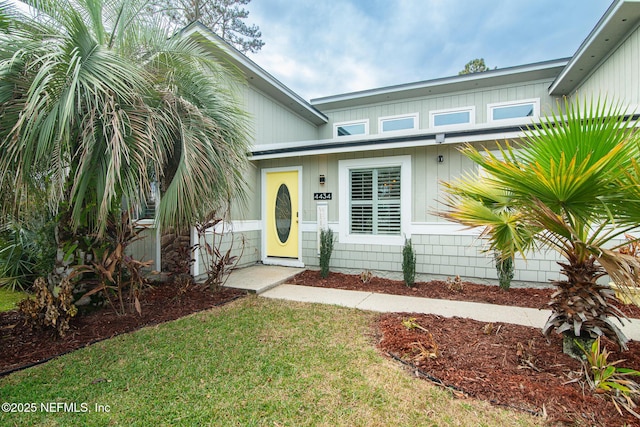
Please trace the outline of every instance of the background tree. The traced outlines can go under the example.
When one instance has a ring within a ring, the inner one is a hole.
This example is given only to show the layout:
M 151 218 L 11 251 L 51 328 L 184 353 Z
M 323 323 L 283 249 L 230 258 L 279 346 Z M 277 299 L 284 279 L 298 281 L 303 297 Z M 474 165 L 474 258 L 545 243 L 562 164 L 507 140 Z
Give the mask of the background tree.
M 121 210 L 123 200 L 132 205 L 141 204 L 154 178 L 165 182 L 157 218 L 159 226 L 188 227 L 233 196 L 242 198 L 245 187 L 241 171 L 246 167 L 249 137 L 246 117 L 235 95 L 236 76 L 206 53 L 202 45 L 185 38 L 171 38 L 169 28 L 143 11 L 147 2 L 134 0 L 33 0 L 28 3 L 40 12 L 36 16 L 24 15 L 0 2 L 0 15 L 10 20 L 9 30 L 0 34 L 0 188 L 11 190 L 11 196 L 2 198 L 4 212 L 14 212 L 16 206 L 26 209 L 49 209 L 58 215 L 60 229 L 76 235 L 100 233 L 104 230 L 110 213 Z M 32 199 L 27 196 L 35 187 L 46 194 L 46 206 L 24 205 Z
M 208 27 L 215 33 L 243 53 L 251 52 L 256 54 L 265 44 L 261 39 L 262 35 L 257 25 L 248 25 L 243 21 L 249 17 L 249 12 L 241 6 L 249 4 L 251 0 L 152 0 L 152 9 L 160 12 L 167 16 L 173 23 L 183 27 L 193 22 L 198 21 Z
M 464 75 L 474 73 L 482 72 L 490 70 L 488 66 L 487 67 L 483 58 L 478 58 L 470 61 L 464 66 L 466 67 L 457 74 Z
M 550 304 L 552 314 L 542 331 L 546 334 L 553 330 L 564 335 L 566 344 L 604 334 L 626 348 L 626 338 L 610 318 L 623 315 L 607 302 L 614 295 L 609 286 L 597 283 L 606 274 L 622 288 L 638 283 L 638 260 L 619 251 L 614 241 L 640 225 L 640 166 L 638 162 L 640 139 L 637 129 L 631 126 L 620 110 L 599 104 L 585 104 L 583 108 L 566 102 L 566 116 L 553 115 L 527 131 L 521 143 L 498 145 L 504 161 L 488 151 L 482 153 L 471 145 L 464 146 L 463 153 L 483 168 L 484 174 L 471 174 L 446 184 L 449 211 L 441 214 L 446 218 L 468 226 L 483 227 L 491 251 L 496 251 L 506 257 L 519 253 L 524 257 L 529 250 L 553 249 L 566 260 L 558 263 L 566 279 L 553 281 L 557 289 Z

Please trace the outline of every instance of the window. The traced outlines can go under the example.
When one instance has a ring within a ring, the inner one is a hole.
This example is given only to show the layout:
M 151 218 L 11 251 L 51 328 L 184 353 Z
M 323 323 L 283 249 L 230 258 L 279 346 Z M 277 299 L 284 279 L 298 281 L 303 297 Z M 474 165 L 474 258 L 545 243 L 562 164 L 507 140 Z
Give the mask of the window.
M 383 168 L 356 170 L 350 170 L 350 188 L 351 192 L 350 209 L 350 234 L 385 235 L 400 235 L 401 229 L 401 214 L 400 210 L 401 198 L 400 188 L 401 184 L 400 167 Z
M 539 99 L 534 99 L 530 100 L 526 100 L 506 103 L 496 103 L 488 105 L 488 114 L 489 122 L 505 121 L 510 122 L 525 122 L 539 117 Z
M 340 191 L 339 212 L 339 235 L 341 243 L 363 243 L 370 244 L 403 245 L 405 235 L 409 234 L 411 207 L 411 156 L 396 156 L 383 158 L 345 160 L 339 161 L 339 186 L 347 191 Z
M 463 108 L 434 111 L 430 112 L 430 128 L 438 127 L 462 125 L 475 123 L 475 107 L 467 107 Z
M 334 126 L 334 137 L 339 137 L 359 135 L 367 135 L 369 132 L 369 120 L 362 120 L 360 121 L 350 122 L 336 123 Z
M 387 117 L 383 117 L 379 118 L 379 133 L 394 132 L 406 130 L 414 130 L 418 129 L 418 112 L 410 115 Z

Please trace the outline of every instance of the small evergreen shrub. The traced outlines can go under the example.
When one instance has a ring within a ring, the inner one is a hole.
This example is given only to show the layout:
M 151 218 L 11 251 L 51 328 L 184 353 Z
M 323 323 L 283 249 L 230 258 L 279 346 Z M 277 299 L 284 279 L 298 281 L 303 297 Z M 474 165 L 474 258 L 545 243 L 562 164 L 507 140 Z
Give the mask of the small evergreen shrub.
M 511 281 L 514 276 L 514 261 L 513 257 L 504 257 L 500 254 L 496 252 L 495 259 L 496 267 L 499 283 L 500 288 L 506 290 L 510 288 Z
M 413 287 L 415 283 L 416 265 L 416 256 L 411 243 L 411 239 L 405 239 L 405 243 L 403 249 L 403 261 L 402 266 L 405 286 L 409 287 Z
M 329 265 L 334 243 L 334 235 L 332 229 L 322 229 L 320 237 L 320 272 L 322 278 L 327 278 L 329 274 Z

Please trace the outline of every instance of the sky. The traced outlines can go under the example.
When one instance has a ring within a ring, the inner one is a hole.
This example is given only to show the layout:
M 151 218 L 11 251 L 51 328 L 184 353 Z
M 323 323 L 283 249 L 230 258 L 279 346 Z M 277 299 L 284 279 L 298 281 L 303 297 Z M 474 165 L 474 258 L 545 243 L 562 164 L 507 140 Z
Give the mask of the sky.
M 259 53 L 247 55 L 270 74 L 306 100 L 369 89 L 457 75 L 469 60 L 482 57 L 490 68 L 503 68 L 568 57 L 573 55 L 610 5 L 610 0 L 253 0 L 245 7 L 250 13 L 245 23 L 259 25 L 265 45 Z

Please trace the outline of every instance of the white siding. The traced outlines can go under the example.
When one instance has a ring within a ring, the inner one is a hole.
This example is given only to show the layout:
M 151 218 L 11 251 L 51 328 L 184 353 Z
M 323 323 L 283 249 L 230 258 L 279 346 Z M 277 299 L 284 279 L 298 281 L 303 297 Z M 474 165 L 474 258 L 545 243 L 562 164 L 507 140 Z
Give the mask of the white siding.
M 251 119 L 253 127 L 254 143 L 257 146 L 266 144 L 317 139 L 318 135 L 316 126 L 302 118 L 271 98 L 265 94 L 250 86 L 244 89 L 243 101 L 247 112 L 251 115 Z
M 338 109 L 331 111 L 323 111 L 329 118 L 329 123 L 320 127 L 319 139 L 328 139 L 333 137 L 333 124 L 340 122 L 368 119 L 370 124 L 370 134 L 379 134 L 378 118 L 382 117 L 415 113 L 419 113 L 420 119 L 419 128 L 425 130 L 429 128 L 429 112 L 432 111 L 475 106 L 476 124 L 487 123 L 487 104 L 536 98 L 540 98 L 541 116 L 556 108 L 556 98 L 548 95 L 548 88 L 553 81 L 549 79 L 519 84 L 506 85 L 494 88 L 443 94 L 427 97 L 414 98 L 386 103 L 381 103 L 359 108 Z

